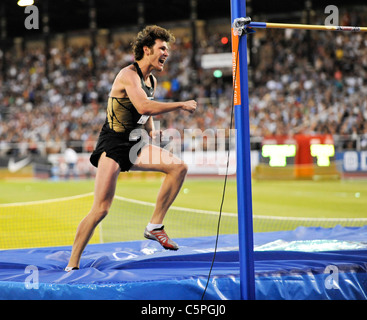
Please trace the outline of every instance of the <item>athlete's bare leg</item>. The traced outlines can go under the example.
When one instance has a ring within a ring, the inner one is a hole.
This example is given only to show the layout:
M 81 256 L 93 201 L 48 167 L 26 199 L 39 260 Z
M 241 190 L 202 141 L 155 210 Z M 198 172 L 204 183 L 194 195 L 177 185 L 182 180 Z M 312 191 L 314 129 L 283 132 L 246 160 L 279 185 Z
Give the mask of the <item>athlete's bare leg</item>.
M 112 203 L 115 192 L 117 179 L 120 172 L 119 165 L 113 160 L 107 157 L 104 152 L 100 158 L 95 182 L 94 201 L 92 208 L 88 215 L 82 220 L 78 227 L 72 250 L 71 256 L 69 260 L 68 267 L 79 267 L 81 256 L 97 225 L 107 214 Z M 165 173 L 166 175 L 159 191 L 154 212 L 150 222 L 156 224 L 161 224 L 169 208 L 175 199 L 181 188 L 187 172 L 187 166 L 183 161 L 169 153 L 168 151 L 152 145 L 148 145 L 143 148 L 135 163 L 130 170 L 135 171 L 156 171 Z
M 144 171 L 155 171 L 162 172 L 166 174 L 158 194 L 155 209 L 151 218 L 150 223 L 157 224 L 162 224 L 165 216 L 169 208 L 175 199 L 180 190 L 185 178 L 187 171 L 187 165 L 180 159 L 174 156 L 166 150 L 153 145 L 147 145 L 142 150 L 131 170 Z
M 117 179 L 120 172 L 119 166 L 113 159 L 106 157 L 105 152 L 100 157 L 95 181 L 94 200 L 92 207 L 89 213 L 79 224 L 74 242 L 70 259 L 67 267 L 79 267 L 80 260 L 82 253 L 93 234 L 94 231 L 99 222 L 106 216 L 112 203 L 115 192 Z

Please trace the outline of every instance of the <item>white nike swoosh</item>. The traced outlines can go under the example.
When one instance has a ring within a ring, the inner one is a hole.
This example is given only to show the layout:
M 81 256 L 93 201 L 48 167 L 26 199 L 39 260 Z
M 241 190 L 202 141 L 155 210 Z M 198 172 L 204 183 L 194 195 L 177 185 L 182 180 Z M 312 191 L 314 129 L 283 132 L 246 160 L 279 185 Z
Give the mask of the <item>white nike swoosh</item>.
M 10 158 L 8 164 L 8 170 L 13 173 L 18 171 L 27 165 L 31 162 L 31 157 L 28 156 L 27 158 L 20 160 L 16 162 L 15 161 L 13 158 Z

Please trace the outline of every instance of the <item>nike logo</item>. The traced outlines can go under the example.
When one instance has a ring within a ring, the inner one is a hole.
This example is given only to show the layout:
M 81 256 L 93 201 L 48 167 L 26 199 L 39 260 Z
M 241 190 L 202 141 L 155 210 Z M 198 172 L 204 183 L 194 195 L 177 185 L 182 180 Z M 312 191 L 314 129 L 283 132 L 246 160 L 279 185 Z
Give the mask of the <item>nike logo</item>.
M 14 159 L 15 158 L 10 158 L 8 164 L 8 170 L 13 173 L 18 171 L 29 164 L 31 162 L 31 158 L 29 155 L 27 158 L 20 160 L 16 162 Z

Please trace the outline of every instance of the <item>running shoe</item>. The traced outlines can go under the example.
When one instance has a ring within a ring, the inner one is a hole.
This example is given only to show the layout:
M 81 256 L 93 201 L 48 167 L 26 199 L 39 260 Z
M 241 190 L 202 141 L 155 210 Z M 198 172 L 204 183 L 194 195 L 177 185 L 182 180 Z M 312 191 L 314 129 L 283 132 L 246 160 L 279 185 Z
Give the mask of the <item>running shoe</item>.
M 79 270 L 79 268 L 77 267 L 66 267 L 65 266 L 64 271 L 69 272 L 73 270 Z
M 146 228 L 144 232 L 144 237 L 151 240 L 158 241 L 165 249 L 172 250 L 178 250 L 179 246 L 174 241 L 170 239 L 164 230 L 164 226 L 160 227 L 162 228 L 153 229 L 152 231 L 148 231 Z

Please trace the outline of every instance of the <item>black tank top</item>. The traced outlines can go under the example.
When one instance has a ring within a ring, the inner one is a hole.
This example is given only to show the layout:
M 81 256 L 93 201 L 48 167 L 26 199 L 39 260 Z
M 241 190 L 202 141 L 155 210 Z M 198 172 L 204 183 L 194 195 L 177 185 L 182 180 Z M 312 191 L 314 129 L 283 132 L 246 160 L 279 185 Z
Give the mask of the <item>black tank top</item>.
M 109 97 L 107 105 L 107 114 L 106 121 L 103 128 L 108 131 L 111 130 L 115 132 L 122 133 L 129 133 L 133 130 L 138 128 L 142 128 L 149 118 L 149 116 L 139 114 L 129 98 L 121 98 Z M 142 88 L 147 95 L 149 99 L 153 99 L 154 89 L 154 80 L 152 75 L 150 75 L 150 80 L 152 87 L 148 87 L 145 83 L 142 72 L 137 63 L 135 61 L 134 65 L 141 80 L 141 84 Z

